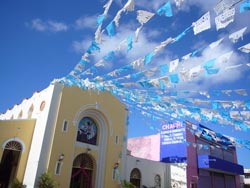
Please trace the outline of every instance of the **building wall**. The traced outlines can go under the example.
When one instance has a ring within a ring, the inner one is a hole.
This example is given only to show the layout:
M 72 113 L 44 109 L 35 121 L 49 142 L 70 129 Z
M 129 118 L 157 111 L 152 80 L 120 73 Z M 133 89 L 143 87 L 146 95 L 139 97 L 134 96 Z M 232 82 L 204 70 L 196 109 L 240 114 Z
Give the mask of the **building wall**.
M 86 152 L 86 148 L 90 148 L 89 154 L 93 157 L 97 165 L 96 184 L 97 188 L 103 186 L 108 187 L 112 185 L 112 174 L 115 163 L 119 161 L 119 168 L 123 168 L 123 161 L 122 156 L 126 145 L 123 138 L 127 133 L 125 132 L 127 112 L 123 104 L 122 104 L 108 92 L 97 93 L 92 91 L 83 91 L 76 87 L 69 88 L 65 87 L 63 90 L 61 101 L 58 113 L 53 141 L 49 163 L 49 170 L 54 172 L 56 161 L 61 153 L 65 154 L 61 176 L 54 177 L 60 182 L 65 185 L 69 185 L 71 177 L 72 162 L 77 155 Z M 96 120 L 100 126 L 98 128 L 100 131 L 98 139 L 98 144 L 95 146 L 76 142 L 76 135 L 79 121 L 85 116 L 89 116 Z M 69 124 L 69 130 L 65 133 L 61 132 L 64 120 L 68 120 Z M 115 143 L 117 136 L 119 139 L 118 143 Z M 62 144 L 66 140 L 68 141 L 64 144 Z
M 170 164 L 158 162 L 153 161 L 127 155 L 126 170 L 126 178 L 124 178 L 128 181 L 130 181 L 130 176 L 131 172 L 134 168 L 138 168 L 141 173 L 141 188 L 143 185 L 149 188 L 150 187 L 154 187 L 155 185 L 155 176 L 158 175 L 161 177 L 161 188 L 167 188 L 171 187 L 171 179 L 170 168 Z
M 197 157 L 197 153 L 195 145 L 196 141 L 196 139 L 194 135 L 190 132 L 190 129 L 192 125 L 188 122 L 186 122 L 186 138 L 188 143 L 189 141 L 190 145 L 187 145 L 187 181 L 187 186 L 191 188 L 191 186 L 192 184 L 197 185 L 198 183 L 198 178 L 199 180 L 198 174 Z
M 26 166 L 32 138 L 36 120 L 1 120 L 0 123 L 1 132 L 0 133 L 0 142 L 1 146 L 0 153 L 0 159 L 1 161 L 4 150 L 6 144 L 10 141 L 15 141 L 19 142 L 22 146 L 22 150 L 21 155 L 19 160 L 19 164 L 16 177 L 20 180 L 22 181 L 24 176 L 24 173 Z
M 159 161 L 160 159 L 160 134 L 155 134 L 157 135 L 152 135 L 141 137 L 133 138 L 129 138 L 128 141 L 128 145 L 127 147 L 130 152 L 131 150 L 131 154 L 132 156 L 146 159 L 155 161 Z
M 112 180 L 113 170 L 115 163 L 119 162 L 119 169 L 121 173 L 121 179 L 125 176 L 124 164 L 126 161 L 126 146 L 127 128 L 126 124 L 127 116 L 127 111 L 122 103 L 116 98 L 107 92 L 84 91 L 76 87 L 65 87 L 58 83 L 53 83 L 41 92 L 35 92 L 30 99 L 24 99 L 21 104 L 14 106 L 11 110 L 7 110 L 5 114 L 0 114 L 0 120 L 19 119 L 33 119 L 33 125 L 32 134 L 23 141 L 27 146 L 25 151 L 25 155 L 22 155 L 18 176 L 23 183 L 27 185 L 27 188 L 35 188 L 38 177 L 44 172 L 49 171 L 58 182 L 61 185 L 68 187 L 71 179 L 72 164 L 77 155 L 88 152 L 95 163 L 95 187 L 116 187 L 118 183 Z M 97 121 L 99 133 L 97 138 L 98 142 L 96 146 L 84 143 L 76 142 L 76 138 L 79 121 L 87 115 Z M 61 154 L 65 154 L 62 163 L 62 167 L 59 175 L 55 175 L 55 168 Z M 62 131 L 62 128 L 65 120 L 68 121 L 68 131 Z M 30 127 L 30 123 L 24 122 L 23 127 Z M 6 134 L 6 139 L 14 136 Z M 1 125 L 1 130 L 0 134 L 4 133 Z
M 250 185 L 250 169 L 244 169 L 244 184 Z

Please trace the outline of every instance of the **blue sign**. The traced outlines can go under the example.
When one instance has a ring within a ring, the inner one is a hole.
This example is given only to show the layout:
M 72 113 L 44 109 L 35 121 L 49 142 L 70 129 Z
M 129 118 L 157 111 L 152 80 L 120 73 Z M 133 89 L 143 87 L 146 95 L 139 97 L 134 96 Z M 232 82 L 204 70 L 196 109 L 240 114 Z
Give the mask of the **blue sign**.
M 176 121 L 175 123 L 171 123 L 162 125 L 161 129 L 160 138 L 160 160 L 161 162 L 172 163 L 181 163 L 186 162 L 187 158 L 186 139 L 186 129 L 184 124 L 180 121 Z

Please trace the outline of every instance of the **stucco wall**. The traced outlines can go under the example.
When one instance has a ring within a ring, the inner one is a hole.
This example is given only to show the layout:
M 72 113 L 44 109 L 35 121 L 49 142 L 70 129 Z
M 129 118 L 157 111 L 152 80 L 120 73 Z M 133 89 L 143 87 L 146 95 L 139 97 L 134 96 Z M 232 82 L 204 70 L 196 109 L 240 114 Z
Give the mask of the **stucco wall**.
M 71 178 L 72 163 L 77 155 L 86 152 L 87 147 L 90 149 L 89 153 L 95 161 L 96 166 L 95 187 L 106 187 L 115 186 L 117 182 L 113 182 L 112 177 L 113 168 L 115 163 L 119 162 L 120 171 L 123 167 L 123 161 L 122 156 L 124 156 L 124 148 L 126 145 L 124 138 L 127 134 L 126 129 L 126 122 L 127 112 L 124 105 L 116 98 L 107 92 L 84 91 L 77 87 L 64 87 L 62 92 L 61 99 L 56 120 L 56 127 L 55 127 L 48 169 L 54 172 L 56 163 L 60 154 L 63 153 L 65 156 L 63 161 L 63 165 L 61 173 L 59 176 L 55 176 L 55 179 L 61 184 L 69 186 Z M 98 126 L 98 134 L 97 145 L 92 145 L 76 142 L 76 138 L 78 127 L 78 123 L 85 116 L 90 117 L 96 121 Z M 62 127 L 65 119 L 69 122 L 67 132 L 62 132 Z M 117 136 L 118 138 L 118 143 L 115 143 Z
M 156 175 L 160 175 L 161 179 L 161 188 L 168 188 L 171 186 L 170 173 L 170 164 L 152 161 L 144 159 L 131 156 L 128 155 L 126 165 L 127 163 L 126 170 L 126 180 L 129 181 L 130 181 L 130 176 L 131 172 L 134 168 L 138 168 L 140 170 L 141 174 L 141 188 L 142 186 L 143 185 L 149 187 L 153 187 L 155 186 L 154 179 Z
M 155 134 L 157 135 L 143 136 L 145 137 L 129 138 L 128 141 L 128 147 L 127 145 L 128 150 L 130 150 L 132 156 L 146 159 L 155 161 L 159 161 L 160 159 L 160 134 Z
M 0 136 L 0 142 L 1 146 L 0 153 L 0 160 L 1 160 L 4 149 L 5 144 L 6 144 L 10 141 L 15 141 L 19 142 L 22 146 L 22 152 L 20 157 L 19 164 L 17 171 L 17 178 L 21 181 L 23 181 L 23 178 L 25 170 L 29 152 L 34 129 L 36 121 L 34 120 L 7 120 L 3 121 L 0 121 L 0 129 L 1 127 Z

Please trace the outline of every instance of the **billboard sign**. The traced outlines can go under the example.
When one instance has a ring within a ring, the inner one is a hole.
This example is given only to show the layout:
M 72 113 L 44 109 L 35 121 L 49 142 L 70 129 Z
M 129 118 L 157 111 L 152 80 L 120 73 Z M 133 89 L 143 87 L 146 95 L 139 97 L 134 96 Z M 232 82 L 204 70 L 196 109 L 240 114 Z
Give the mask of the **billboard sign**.
M 180 121 L 175 122 L 162 125 L 161 129 L 160 138 L 160 160 L 161 162 L 172 163 L 181 163 L 186 162 L 187 158 L 186 139 L 186 133 L 185 124 Z

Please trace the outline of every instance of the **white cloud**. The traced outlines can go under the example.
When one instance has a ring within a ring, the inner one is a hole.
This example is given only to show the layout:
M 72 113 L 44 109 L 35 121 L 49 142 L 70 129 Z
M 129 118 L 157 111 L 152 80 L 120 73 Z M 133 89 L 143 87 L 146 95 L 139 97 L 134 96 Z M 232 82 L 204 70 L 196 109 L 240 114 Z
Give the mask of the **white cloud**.
M 78 18 L 75 22 L 75 28 L 78 29 L 84 29 L 88 28 L 92 29 L 97 28 L 97 16 L 93 16 L 95 15 L 91 16 L 86 16 Z
M 139 0 L 135 1 L 136 6 L 138 6 L 140 8 L 148 10 L 154 10 L 154 11 L 158 10 L 161 6 L 165 4 L 167 2 L 164 0 L 159 0 L 155 1 L 147 0 L 145 3 L 145 0 Z
M 66 31 L 70 28 L 64 23 L 62 22 L 57 22 L 52 20 L 46 21 L 42 21 L 41 19 L 37 18 L 38 19 L 33 19 L 30 23 L 26 24 L 31 27 L 31 28 L 41 32 L 55 32 Z
M 81 41 L 73 41 L 72 44 L 73 51 L 75 51 L 77 53 L 82 53 L 82 54 L 86 51 L 88 47 L 91 43 L 91 40 L 88 38 L 85 39 Z
M 42 20 L 38 19 L 35 19 L 31 21 L 31 27 L 36 30 L 41 31 L 45 31 L 47 26 L 46 25 Z
M 65 24 L 61 22 L 52 21 L 48 21 L 48 30 L 50 30 L 54 32 L 67 31 L 68 30 L 68 26 Z

